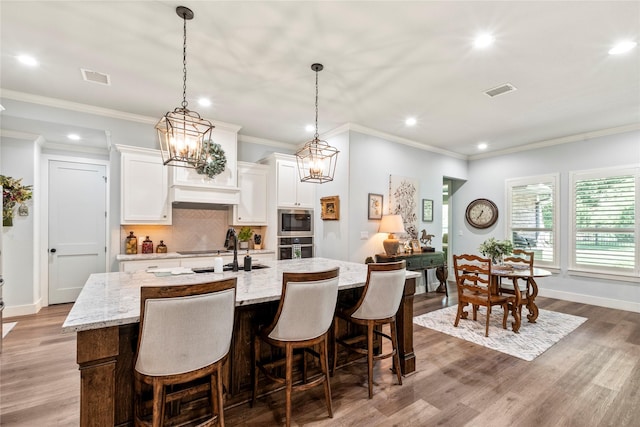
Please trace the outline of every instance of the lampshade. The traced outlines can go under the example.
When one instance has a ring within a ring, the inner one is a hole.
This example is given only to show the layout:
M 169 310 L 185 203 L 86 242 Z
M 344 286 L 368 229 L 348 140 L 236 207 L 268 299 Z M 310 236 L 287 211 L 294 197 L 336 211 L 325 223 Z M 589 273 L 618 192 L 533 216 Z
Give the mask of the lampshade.
M 399 246 L 399 240 L 395 238 L 394 233 L 403 233 L 405 232 L 403 220 L 401 215 L 387 215 L 383 216 L 379 226 L 379 232 L 389 233 L 388 238 L 383 241 L 383 245 L 387 256 L 392 256 L 397 254 Z
M 176 12 L 183 20 L 183 98 L 181 106 L 165 114 L 156 125 L 164 165 L 168 165 L 196 168 L 203 166 L 207 160 L 208 146 L 214 126 L 210 121 L 201 118 L 197 112 L 188 110 L 186 96 L 186 81 L 187 77 L 186 60 L 187 35 L 186 30 L 186 21 L 193 19 L 194 15 L 191 10 L 183 6 L 176 7 Z
M 381 220 L 379 227 L 379 232 L 389 233 L 393 234 L 394 233 L 403 233 L 405 232 L 403 220 L 401 215 L 384 215 Z

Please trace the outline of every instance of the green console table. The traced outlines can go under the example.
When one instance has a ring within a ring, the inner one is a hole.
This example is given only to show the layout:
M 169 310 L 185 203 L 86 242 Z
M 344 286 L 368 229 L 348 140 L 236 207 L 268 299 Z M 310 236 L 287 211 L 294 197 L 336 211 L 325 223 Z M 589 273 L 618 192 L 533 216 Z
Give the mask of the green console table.
M 376 254 L 376 262 L 393 262 L 402 260 L 406 260 L 406 266 L 407 270 L 424 270 L 425 274 L 425 286 L 427 282 L 427 276 L 426 271 L 429 269 L 436 268 L 436 276 L 441 284 L 437 287 L 436 292 L 444 292 L 448 298 L 448 292 L 446 284 L 448 273 L 446 264 L 446 260 L 444 252 L 438 251 L 433 252 L 425 252 L 409 254 L 401 254 L 390 256 L 383 254 Z

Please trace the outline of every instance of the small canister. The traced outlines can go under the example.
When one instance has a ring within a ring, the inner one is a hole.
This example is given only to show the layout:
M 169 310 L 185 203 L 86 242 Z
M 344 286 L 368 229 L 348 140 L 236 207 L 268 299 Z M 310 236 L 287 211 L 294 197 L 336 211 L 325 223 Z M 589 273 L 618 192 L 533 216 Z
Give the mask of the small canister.
M 250 255 L 248 250 L 247 253 L 245 257 L 244 258 L 244 271 L 251 271 L 252 267 L 252 259 Z
M 156 248 L 156 253 L 167 253 L 167 247 L 163 242 L 163 240 L 161 240 L 159 245 Z
M 146 236 L 146 238 L 142 243 L 142 254 L 152 254 L 153 252 L 153 243 L 149 238 L 149 236 Z
M 131 230 L 129 235 L 125 240 L 125 254 L 137 254 L 137 237 L 135 236 L 133 230 L 132 232 Z

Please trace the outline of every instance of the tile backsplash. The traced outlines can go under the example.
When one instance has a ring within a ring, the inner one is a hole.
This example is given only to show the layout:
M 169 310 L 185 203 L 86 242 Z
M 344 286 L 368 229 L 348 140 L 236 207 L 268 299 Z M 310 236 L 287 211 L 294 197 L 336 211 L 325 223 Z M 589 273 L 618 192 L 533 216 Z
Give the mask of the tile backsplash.
M 120 252 L 124 254 L 124 243 L 131 230 L 138 239 L 138 253 L 141 253 L 141 243 L 148 236 L 153 241 L 154 249 L 163 241 L 169 252 L 200 250 L 223 249 L 225 241 L 226 233 L 229 227 L 229 210 L 187 209 L 172 208 L 172 225 L 168 226 L 156 225 L 123 225 L 120 230 L 121 242 Z M 255 233 L 264 234 L 262 227 L 252 227 Z M 239 227 L 235 227 L 238 232 Z

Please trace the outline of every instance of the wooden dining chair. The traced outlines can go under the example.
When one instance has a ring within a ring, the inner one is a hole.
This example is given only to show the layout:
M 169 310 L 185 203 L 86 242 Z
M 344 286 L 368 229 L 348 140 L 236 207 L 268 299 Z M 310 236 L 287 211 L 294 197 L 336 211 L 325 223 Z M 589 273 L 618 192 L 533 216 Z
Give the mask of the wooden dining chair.
M 510 298 L 504 295 L 499 295 L 491 274 L 492 261 L 488 258 L 482 258 L 476 255 L 469 254 L 453 255 L 455 277 L 458 294 L 458 307 L 454 326 L 458 327 L 461 318 L 467 319 L 468 315 L 463 308 L 468 304 L 472 304 L 473 320 L 477 322 L 477 312 L 480 305 L 486 307 L 486 325 L 485 336 L 489 336 L 489 330 L 490 316 L 493 306 L 502 306 L 503 310 L 503 328 L 507 329 L 507 319 L 509 311 L 508 302 Z
M 333 417 L 328 365 L 327 335 L 334 315 L 337 300 L 339 267 L 328 271 L 305 273 L 283 273 L 282 292 L 277 312 L 271 324 L 257 332 L 254 338 L 253 365 L 254 366 L 252 404 L 255 404 L 258 388 L 258 379 L 260 371 L 269 379 L 285 386 L 285 401 L 286 427 L 291 425 L 292 399 L 292 392 L 306 390 L 317 385 L 324 384 L 325 400 L 330 419 Z M 311 381 L 307 381 L 306 354 L 310 354 L 319 359 L 321 375 Z M 273 347 L 284 349 L 284 358 L 275 358 L 271 357 L 263 359 L 261 346 L 263 342 Z M 293 369 L 295 350 L 302 352 L 295 359 L 302 360 L 303 378 L 301 383 L 294 385 Z M 284 377 L 278 374 L 278 368 L 284 367 Z M 319 346 L 319 351 L 315 351 L 314 346 Z
M 403 260 L 398 262 L 386 263 L 374 263 L 368 264 L 367 278 L 363 292 L 359 300 L 354 306 L 346 308 L 337 308 L 334 320 L 334 343 L 333 372 L 336 368 L 338 356 L 338 343 L 352 352 L 367 355 L 368 377 L 368 386 L 369 400 L 373 395 L 373 369 L 374 361 L 392 357 L 399 385 L 402 385 L 398 347 L 396 316 L 403 294 L 406 277 L 406 262 Z M 339 319 L 366 327 L 366 334 L 357 336 L 339 337 Z M 374 354 L 374 335 L 390 340 L 392 347 L 391 351 L 381 354 Z M 390 334 L 383 333 L 379 327 L 388 324 L 390 329 Z M 366 342 L 366 347 L 362 348 L 362 342 Z
M 520 316 L 522 315 L 522 307 L 525 306 L 529 307 L 532 297 L 532 288 L 528 277 L 517 278 L 515 277 L 507 278 L 501 277 L 498 282 L 499 286 L 499 292 L 503 295 L 515 295 L 517 291 L 520 297 L 517 309 Z M 511 266 L 516 269 L 527 269 L 532 273 L 534 265 L 534 252 L 521 249 L 514 249 L 513 255 L 504 259 L 504 263 Z
M 139 333 L 134 365 L 134 417 L 136 426 L 150 426 L 157 427 L 167 424 L 183 423 L 192 419 L 210 426 L 217 422 L 220 426 L 224 425 L 222 368 L 228 356 L 233 330 L 236 287 L 236 277 L 209 283 L 171 286 L 141 286 L 141 304 Z M 209 399 L 209 410 L 198 410 L 193 399 L 200 395 Z M 180 407 L 183 399 L 190 403 Z M 151 406 L 147 397 L 151 394 Z M 196 381 L 206 377 L 207 381 Z M 172 411 L 166 408 L 170 403 Z M 146 392 L 150 385 L 151 393 Z M 194 413 L 187 412 L 190 407 Z M 153 409 L 148 413 L 149 405 Z

